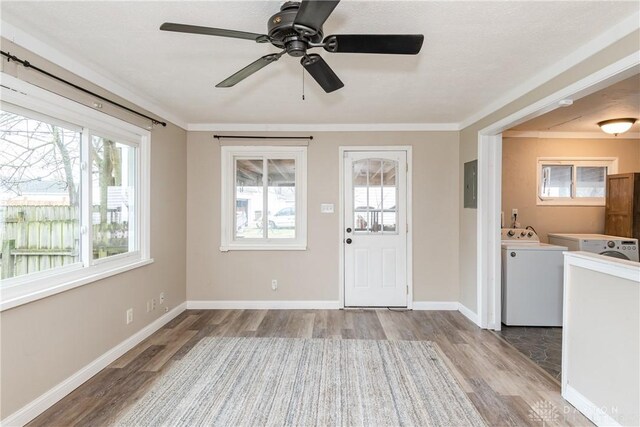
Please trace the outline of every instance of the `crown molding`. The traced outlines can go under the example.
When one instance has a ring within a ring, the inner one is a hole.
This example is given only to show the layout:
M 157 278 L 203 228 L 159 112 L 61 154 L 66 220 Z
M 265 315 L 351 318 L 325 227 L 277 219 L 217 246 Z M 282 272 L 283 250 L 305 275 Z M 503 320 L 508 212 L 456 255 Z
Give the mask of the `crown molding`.
M 506 131 L 502 133 L 503 138 L 526 138 L 549 139 L 628 139 L 640 139 L 640 132 L 632 132 L 621 134 L 618 136 L 607 134 L 603 132 L 563 132 L 541 131 Z
M 499 98 L 494 102 L 489 104 L 484 108 L 466 118 L 460 122 L 460 130 L 464 129 L 470 126 L 512 102 L 520 98 L 533 90 L 580 63 L 640 28 L 640 12 L 635 13 L 580 47 L 560 61 L 544 69 L 539 73 Z
M 239 123 L 235 124 L 231 123 L 190 123 L 187 127 L 187 131 L 207 131 L 230 132 L 301 132 L 379 132 L 390 131 L 394 132 L 405 131 L 460 131 L 459 123 L 382 123 L 328 124 L 248 124 Z
M 579 48 L 562 60 L 547 68 L 487 106 L 458 123 L 396 123 L 308 124 L 199 123 L 190 123 L 173 113 L 166 110 L 155 102 L 136 92 L 113 76 L 103 72 L 97 72 L 86 65 L 37 38 L 3 20 L 0 23 L 0 35 L 51 62 L 62 67 L 75 74 L 150 112 L 163 118 L 188 131 L 253 131 L 262 132 L 273 131 L 288 132 L 305 131 L 329 132 L 440 131 L 458 131 L 466 128 L 491 114 L 619 40 L 640 28 L 640 11 L 629 17 Z
M 116 78 L 105 73 L 100 73 L 21 29 L 3 20 L 0 23 L 0 35 L 8 40 L 53 63 L 86 80 L 156 115 L 184 129 L 188 128 L 186 121 L 161 107 L 152 101 L 130 89 Z

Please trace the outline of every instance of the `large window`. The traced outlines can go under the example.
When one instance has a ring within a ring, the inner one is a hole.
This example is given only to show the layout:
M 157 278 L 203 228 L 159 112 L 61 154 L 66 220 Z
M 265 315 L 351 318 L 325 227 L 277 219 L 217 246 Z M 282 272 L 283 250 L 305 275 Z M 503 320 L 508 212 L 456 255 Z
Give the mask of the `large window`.
M 306 249 L 306 147 L 238 147 L 224 146 L 222 150 L 222 250 L 243 249 L 247 250 L 294 249 Z
M 538 159 L 538 205 L 590 205 L 605 206 L 606 176 L 617 172 L 617 159 L 592 159 L 582 158 L 578 159 L 552 158 Z
M 2 88 L 3 103 L 0 107 L 0 287 L 2 293 L 2 309 L 17 305 L 101 278 L 149 262 L 148 243 L 148 155 L 149 132 L 92 110 L 22 82 L 11 81 L 22 90 L 12 91 Z

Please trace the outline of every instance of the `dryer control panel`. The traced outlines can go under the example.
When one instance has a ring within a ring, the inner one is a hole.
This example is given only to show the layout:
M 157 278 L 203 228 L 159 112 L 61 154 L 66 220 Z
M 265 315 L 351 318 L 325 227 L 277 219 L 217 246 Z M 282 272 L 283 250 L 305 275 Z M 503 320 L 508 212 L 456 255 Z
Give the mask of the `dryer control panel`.
M 640 258 L 637 239 L 624 239 L 613 238 L 609 239 L 583 239 L 580 243 L 580 250 L 590 252 L 596 253 L 617 258 L 630 260 L 638 262 Z
M 538 243 L 540 241 L 538 235 L 534 231 L 529 229 L 515 228 L 503 228 L 501 231 L 501 239 L 503 242 L 508 241 L 518 241 Z

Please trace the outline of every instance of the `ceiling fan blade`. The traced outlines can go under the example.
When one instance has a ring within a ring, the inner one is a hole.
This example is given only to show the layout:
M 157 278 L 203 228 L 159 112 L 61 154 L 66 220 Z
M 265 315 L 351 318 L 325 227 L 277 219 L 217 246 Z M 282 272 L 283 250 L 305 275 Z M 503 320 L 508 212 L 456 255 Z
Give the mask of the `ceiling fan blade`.
M 362 35 L 335 35 L 329 36 L 324 39 L 325 49 L 330 52 L 343 53 L 360 53 L 383 54 L 397 54 L 414 55 L 420 52 L 424 40 L 424 36 L 420 34 L 404 35 L 386 35 L 364 34 Z
M 216 87 L 231 87 L 263 68 L 269 64 L 278 60 L 286 51 L 284 50 L 277 54 L 272 54 L 264 56 L 255 61 L 234 74 L 216 85 Z
M 255 33 L 240 31 L 215 28 L 173 23 L 164 23 L 160 26 L 160 30 L 195 34 L 199 34 L 217 36 L 243 39 L 252 40 L 258 42 L 268 42 L 268 36 Z
M 294 20 L 294 28 L 299 27 L 305 27 L 301 29 L 310 35 L 315 34 L 319 30 L 338 4 L 340 0 L 302 0 L 297 14 Z
M 322 57 L 316 54 L 311 54 L 302 58 L 301 63 L 307 71 L 328 94 L 343 87 L 343 83 L 324 60 Z

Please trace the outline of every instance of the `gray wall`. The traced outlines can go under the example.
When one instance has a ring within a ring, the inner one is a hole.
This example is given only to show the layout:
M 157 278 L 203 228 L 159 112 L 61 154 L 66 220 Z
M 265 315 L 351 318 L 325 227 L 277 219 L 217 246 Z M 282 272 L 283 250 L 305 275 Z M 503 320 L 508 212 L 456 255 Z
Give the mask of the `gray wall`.
M 308 149 L 308 251 L 242 251 L 220 252 L 220 146 L 211 132 L 188 132 L 188 195 L 187 300 L 322 300 L 337 301 L 339 297 L 338 277 L 339 223 L 338 211 L 339 195 L 339 147 L 354 145 L 411 145 L 413 149 L 413 205 L 414 301 L 458 301 L 458 132 L 310 132 L 315 136 Z M 334 203 L 337 211 L 333 214 L 320 214 L 320 203 Z M 278 279 L 278 291 L 271 291 L 271 279 Z
M 162 315 L 165 311 L 158 309 L 146 314 L 146 301 L 165 291 L 166 305 L 171 309 L 185 301 L 186 205 L 186 132 L 170 123 L 166 128 L 157 125 L 151 133 L 151 255 L 156 261 L 152 264 L 46 298 L 0 312 L 1 358 L 0 374 L 1 408 L 0 418 L 5 418 L 70 376 Z M 2 39 L 2 49 L 23 58 L 27 58 L 33 63 L 111 98 L 118 98 Z M 3 71 L 54 90 L 66 96 L 76 97 L 77 92 L 41 78 L 33 73 L 2 61 Z M 149 122 L 139 120 L 114 108 L 108 110 L 124 119 L 142 125 Z M 125 310 L 130 307 L 134 308 L 134 323 L 125 325 Z M 78 97 L 89 102 L 89 97 Z

